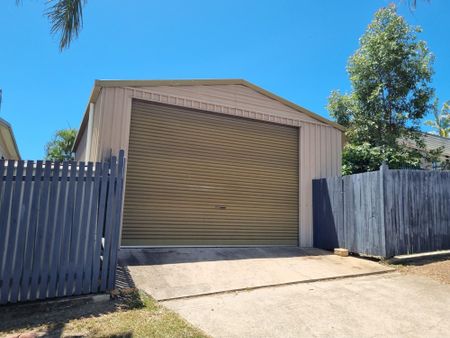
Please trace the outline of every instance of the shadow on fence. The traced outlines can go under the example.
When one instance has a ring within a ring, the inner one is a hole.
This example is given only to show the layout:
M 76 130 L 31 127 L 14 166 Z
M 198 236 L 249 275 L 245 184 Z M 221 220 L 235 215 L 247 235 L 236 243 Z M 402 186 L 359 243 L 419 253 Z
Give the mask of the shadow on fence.
M 0 161 L 0 304 L 102 292 L 114 288 L 118 247 L 119 243 L 124 174 L 124 152 L 120 151 L 118 160 L 114 155 L 110 161 L 101 163 L 32 161 Z
M 346 176 L 313 180 L 313 205 L 314 247 L 329 249 L 343 247 L 352 252 L 382 257 L 450 249 L 450 171 L 400 170 L 391 170 L 382 165 L 380 171 Z

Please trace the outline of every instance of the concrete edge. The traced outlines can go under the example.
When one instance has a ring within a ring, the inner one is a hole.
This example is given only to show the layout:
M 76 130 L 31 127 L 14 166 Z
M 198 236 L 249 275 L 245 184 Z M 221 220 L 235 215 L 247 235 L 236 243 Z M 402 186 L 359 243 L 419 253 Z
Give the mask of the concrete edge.
M 440 251 L 422 253 L 405 255 L 401 255 L 393 257 L 389 259 L 385 260 L 386 263 L 396 265 L 405 263 L 424 261 L 422 260 L 437 259 L 443 259 L 449 257 L 450 257 L 450 250 L 444 250 Z
M 76 306 L 81 304 L 94 303 L 99 303 L 109 301 L 111 297 L 110 293 L 100 293 L 98 294 L 93 294 L 74 296 L 70 296 L 48 299 L 30 301 L 26 301 L 14 303 L 8 303 L 1 306 L 0 305 L 0 309 L 6 309 L 9 307 L 21 308 L 32 307 L 41 308 L 39 307 Z
M 162 303 L 174 300 L 181 300 L 185 299 L 198 298 L 207 296 L 225 294 L 237 292 L 250 291 L 266 288 L 280 287 L 292 285 L 313 283 L 317 282 L 338 280 L 376 275 L 385 274 L 397 271 L 395 268 L 386 267 L 388 268 L 379 271 L 363 273 L 346 275 L 329 277 L 317 278 L 305 280 L 296 281 L 273 284 L 264 285 L 226 290 L 217 291 L 199 294 L 158 299 L 154 298 L 159 302 Z

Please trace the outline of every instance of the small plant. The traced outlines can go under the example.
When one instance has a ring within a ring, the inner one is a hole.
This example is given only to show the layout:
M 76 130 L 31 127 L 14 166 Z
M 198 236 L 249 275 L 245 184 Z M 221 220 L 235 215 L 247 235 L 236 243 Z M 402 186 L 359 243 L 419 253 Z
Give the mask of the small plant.
M 47 143 L 45 151 L 46 153 L 45 159 L 53 161 L 58 161 L 73 160 L 74 158 L 72 151 L 73 146 L 76 138 L 77 130 L 69 128 L 70 129 L 66 129 L 58 130 L 55 134 L 53 140 Z

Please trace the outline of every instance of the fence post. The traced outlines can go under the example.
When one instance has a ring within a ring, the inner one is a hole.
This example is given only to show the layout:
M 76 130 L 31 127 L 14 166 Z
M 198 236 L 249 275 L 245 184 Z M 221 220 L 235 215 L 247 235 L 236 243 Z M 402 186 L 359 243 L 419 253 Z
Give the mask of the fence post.
M 338 240 L 338 244 L 339 248 L 344 248 L 348 249 L 349 247 L 347 232 L 348 225 L 347 224 L 347 215 L 345 211 L 345 197 L 344 186 L 345 188 L 344 181 L 344 176 L 340 176 L 340 180 L 341 202 L 341 221 L 341 234 L 342 238 Z
M 380 219 L 380 224 L 382 244 L 382 252 L 384 257 L 388 256 L 387 255 L 387 241 L 385 223 L 385 192 L 384 187 L 385 175 L 389 169 L 388 165 L 384 162 L 383 162 L 380 167 L 379 174 L 380 180 L 380 214 L 381 212 Z
M 124 157 L 124 151 L 120 150 L 118 158 L 116 180 L 115 178 L 114 187 L 115 192 L 114 201 L 113 231 L 111 243 L 111 253 L 109 271 L 108 289 L 114 289 L 116 284 L 115 284 L 117 265 L 117 256 L 119 248 L 120 239 L 121 235 L 121 218 L 123 202 L 123 191 L 125 158 Z

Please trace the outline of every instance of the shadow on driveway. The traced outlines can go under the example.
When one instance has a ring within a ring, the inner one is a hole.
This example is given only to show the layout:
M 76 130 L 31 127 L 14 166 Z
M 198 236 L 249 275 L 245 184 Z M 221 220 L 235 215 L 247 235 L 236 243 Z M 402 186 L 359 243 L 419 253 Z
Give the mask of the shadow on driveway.
M 119 252 L 119 266 L 126 266 L 157 265 L 170 264 L 204 262 L 234 260 L 282 258 L 324 256 L 332 254 L 330 252 L 316 249 L 300 249 L 297 247 L 249 247 L 245 248 L 154 248 L 132 249 L 122 248 Z

